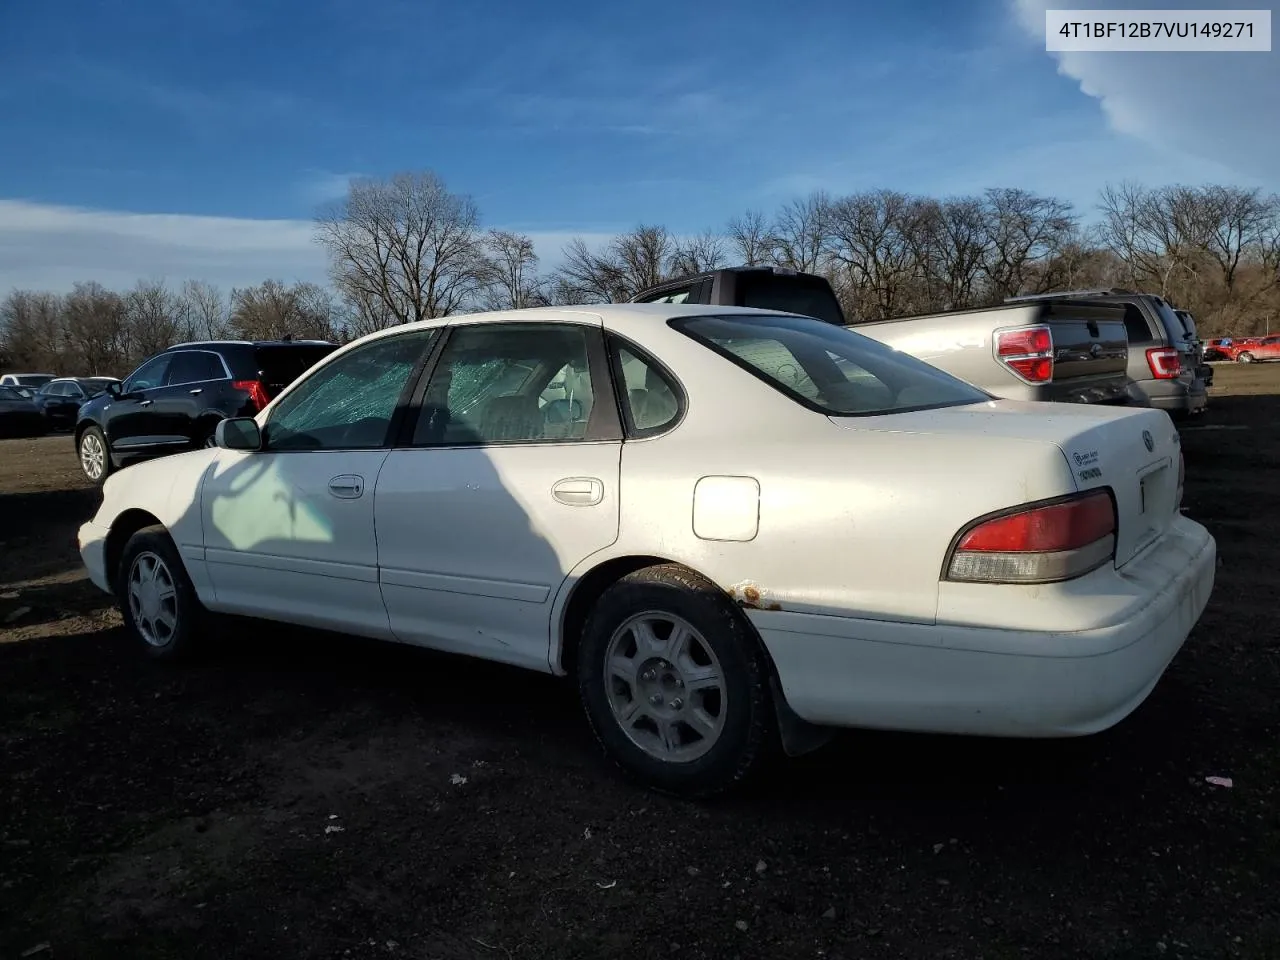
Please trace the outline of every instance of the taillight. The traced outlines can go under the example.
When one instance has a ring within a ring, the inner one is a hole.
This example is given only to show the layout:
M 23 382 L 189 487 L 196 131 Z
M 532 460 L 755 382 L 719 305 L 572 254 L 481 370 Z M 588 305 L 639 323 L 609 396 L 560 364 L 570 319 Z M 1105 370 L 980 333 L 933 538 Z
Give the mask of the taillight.
M 1181 365 L 1179 353 L 1175 348 L 1151 348 L 1146 351 L 1147 361 L 1153 376 L 1157 379 L 1170 379 L 1177 378 L 1181 373 Z
M 232 383 L 233 388 L 247 392 L 258 411 L 262 409 L 270 402 L 264 384 L 259 380 L 237 380 Z
M 998 583 L 1047 583 L 1078 577 L 1103 565 L 1113 556 L 1117 521 L 1113 502 L 1107 490 L 1093 492 L 1040 505 L 1032 505 L 977 523 L 962 533 L 952 552 L 946 578 L 955 581 Z
M 1049 327 L 1043 325 L 997 331 L 995 338 L 995 348 L 997 359 L 1008 367 L 1023 380 L 1030 383 L 1047 383 L 1052 381 L 1054 368 L 1052 335 Z

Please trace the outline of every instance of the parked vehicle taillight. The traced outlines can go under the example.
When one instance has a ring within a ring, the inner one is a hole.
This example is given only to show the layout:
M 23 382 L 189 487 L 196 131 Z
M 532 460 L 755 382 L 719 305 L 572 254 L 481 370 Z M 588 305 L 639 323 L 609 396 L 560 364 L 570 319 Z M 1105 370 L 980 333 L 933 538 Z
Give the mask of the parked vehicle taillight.
M 264 384 L 259 380 L 237 380 L 232 383 L 233 388 L 250 393 L 250 398 L 255 405 L 257 411 L 263 409 L 270 401 Z
M 1049 326 L 1034 326 L 997 331 L 995 341 L 996 357 L 1025 382 L 1038 384 L 1052 382 L 1054 368 L 1052 335 Z
M 1163 348 L 1151 348 L 1146 351 L 1147 360 L 1153 376 L 1157 379 L 1171 379 L 1176 378 L 1182 373 L 1179 353 L 1176 349 L 1165 347 Z
M 1114 504 L 1108 491 L 1100 490 L 1041 505 L 1032 505 L 976 524 L 962 533 L 952 552 L 946 578 L 955 581 L 995 583 L 1047 583 L 1078 577 L 1103 565 L 1113 557 L 1117 524 Z

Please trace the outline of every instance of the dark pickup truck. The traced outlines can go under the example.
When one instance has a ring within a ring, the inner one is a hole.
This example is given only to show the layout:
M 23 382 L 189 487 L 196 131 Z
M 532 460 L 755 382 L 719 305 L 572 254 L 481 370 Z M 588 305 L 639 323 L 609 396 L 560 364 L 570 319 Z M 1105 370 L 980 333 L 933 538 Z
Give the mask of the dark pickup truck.
M 1057 298 L 849 325 L 829 283 L 824 277 L 769 267 L 735 267 L 708 272 L 646 289 L 632 298 L 632 302 L 736 305 L 803 314 L 846 327 L 927 362 L 1003 399 L 1122 404 L 1132 403 L 1128 373 L 1128 346 L 1123 307 L 1094 300 Z

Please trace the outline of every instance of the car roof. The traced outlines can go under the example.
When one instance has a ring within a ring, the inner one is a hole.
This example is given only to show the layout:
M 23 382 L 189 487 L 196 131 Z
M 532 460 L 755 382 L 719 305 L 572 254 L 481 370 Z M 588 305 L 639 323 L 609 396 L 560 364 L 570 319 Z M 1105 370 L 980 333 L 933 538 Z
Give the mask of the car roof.
M 788 311 L 712 304 L 628 303 L 618 303 L 541 307 L 463 314 L 408 323 L 384 329 L 361 339 L 369 339 L 420 329 L 485 322 L 551 323 L 567 319 L 597 321 L 607 328 L 623 332 L 638 325 L 644 329 L 667 319 L 689 316 L 740 315 L 746 316 L 789 315 Z
M 164 352 L 186 349 L 214 348 L 228 346 L 248 346 L 253 347 L 307 345 L 338 346 L 331 341 L 312 339 L 299 339 L 285 340 L 277 339 L 275 340 L 216 340 L 192 341 L 175 344 L 167 348 Z

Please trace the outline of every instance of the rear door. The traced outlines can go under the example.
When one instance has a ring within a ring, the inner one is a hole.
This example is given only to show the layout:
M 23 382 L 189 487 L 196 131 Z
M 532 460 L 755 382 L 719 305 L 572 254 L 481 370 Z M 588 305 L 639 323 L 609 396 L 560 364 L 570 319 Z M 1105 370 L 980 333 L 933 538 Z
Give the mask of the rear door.
M 217 353 L 201 350 L 174 351 L 174 358 L 170 367 L 165 388 L 155 399 L 154 414 L 166 433 L 185 438 L 189 442 L 203 443 L 207 429 L 197 427 L 197 422 L 216 400 L 220 390 L 231 378 L 223 360 Z
M 1046 318 L 1051 330 L 1054 352 L 1053 399 L 1095 403 L 1118 402 L 1127 397 L 1128 340 L 1123 307 L 1105 304 L 1064 301 L 1048 301 Z

